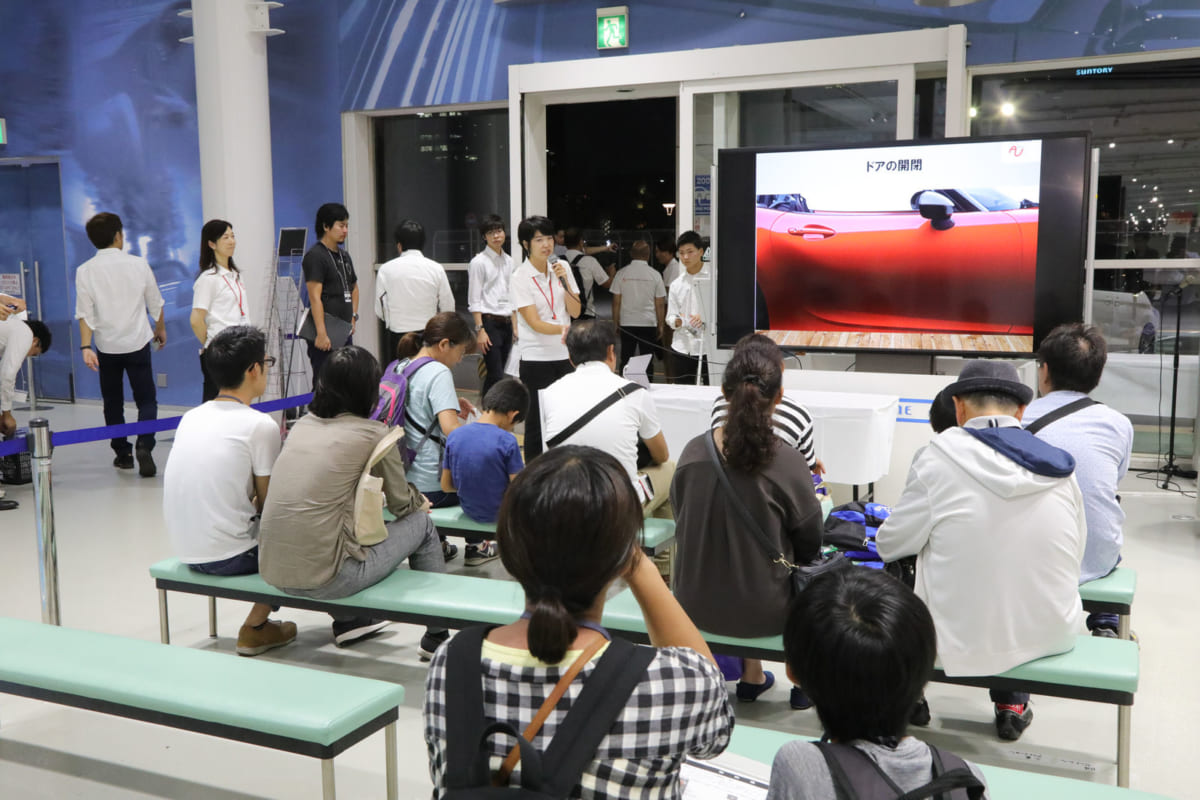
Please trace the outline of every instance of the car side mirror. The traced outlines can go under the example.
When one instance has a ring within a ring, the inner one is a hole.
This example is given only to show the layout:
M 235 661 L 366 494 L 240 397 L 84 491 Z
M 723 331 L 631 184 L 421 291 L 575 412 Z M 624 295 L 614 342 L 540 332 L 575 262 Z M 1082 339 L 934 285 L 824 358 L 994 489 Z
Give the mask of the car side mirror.
M 931 226 L 936 230 L 947 230 L 955 225 L 951 218 L 954 208 L 953 202 L 943 194 L 935 191 L 924 191 L 918 199 L 918 208 L 920 216 L 931 221 Z

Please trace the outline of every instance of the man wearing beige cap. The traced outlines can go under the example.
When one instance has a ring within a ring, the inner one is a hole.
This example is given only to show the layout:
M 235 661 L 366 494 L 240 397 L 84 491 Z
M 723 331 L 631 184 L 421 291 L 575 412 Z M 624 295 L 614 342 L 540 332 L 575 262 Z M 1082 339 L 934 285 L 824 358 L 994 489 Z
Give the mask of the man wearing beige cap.
M 946 392 L 953 400 L 958 425 L 941 433 L 914 459 L 905 489 L 877 536 L 878 553 L 887 562 L 916 554 L 915 592 L 927 603 L 936 624 L 939 666 L 950 676 L 994 675 L 1033 659 L 1070 650 L 1084 619 L 1077 587 L 1086 538 L 1084 507 L 1071 455 L 1022 429 L 1019 421 L 1033 394 L 1010 363 L 982 359 L 969 362 Z M 992 691 L 997 732 L 1003 740 L 1016 741 L 1033 718 L 1026 693 Z

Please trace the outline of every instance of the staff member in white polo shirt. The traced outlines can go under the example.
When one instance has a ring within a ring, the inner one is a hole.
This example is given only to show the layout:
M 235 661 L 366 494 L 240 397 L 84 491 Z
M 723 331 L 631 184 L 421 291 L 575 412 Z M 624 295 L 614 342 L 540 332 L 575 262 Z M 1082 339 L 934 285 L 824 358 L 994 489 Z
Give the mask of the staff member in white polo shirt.
M 468 267 L 468 309 L 475 319 L 477 348 L 482 355 L 486 373 L 480 395 L 485 397 L 489 389 L 504 378 L 505 366 L 513 345 L 513 307 L 510 291 L 510 280 L 513 270 L 511 256 L 502 249 L 506 239 L 504 220 L 493 213 L 484 218 L 482 228 L 486 247 L 472 259 Z
M 104 212 L 93 216 L 86 224 L 87 237 L 98 250 L 97 254 L 78 268 L 76 275 L 76 317 L 79 321 L 84 364 L 99 374 L 105 422 L 108 426 L 124 424 L 124 375 L 128 375 L 140 422 L 157 419 L 156 387 L 151 359 L 151 339 L 160 347 L 166 342 L 163 300 L 150 266 L 144 258 L 125 253 L 122 221 L 116 214 Z M 154 434 L 148 433 L 137 437 L 136 453 L 140 476 L 153 477 L 157 470 L 151 454 L 155 444 Z M 111 446 L 116 455 L 113 465 L 120 469 L 133 469 L 134 450 L 125 436 L 111 439 Z M 147 314 L 157 321 L 152 332 L 148 323 Z
M 376 276 L 376 311 L 387 328 L 381 361 L 385 365 L 397 358 L 397 347 L 401 338 L 408 332 L 422 334 L 429 320 L 438 313 L 455 310 L 455 302 L 444 267 L 439 263 L 424 256 L 422 252 L 426 238 L 424 229 L 415 219 L 404 219 L 394 229 L 394 239 L 399 255 L 381 266 Z
M 618 335 L 615 326 L 607 320 L 584 320 L 573 325 L 567 335 L 566 344 L 575 371 L 563 377 L 542 392 L 545 441 L 550 447 L 564 444 L 592 446 L 613 455 L 624 467 L 642 502 L 644 515 L 649 516 L 667 503 L 674 467 L 651 394 L 616 374 Z M 639 441 L 644 443 L 648 459 L 639 466 Z M 668 505 L 659 516 L 671 517 Z
M 199 262 L 200 273 L 194 284 L 193 303 L 189 321 L 191 329 L 201 344 L 200 359 L 203 378 L 202 403 L 216 398 L 219 388 L 205 364 L 205 350 L 217 334 L 229 326 L 249 325 L 249 300 L 245 292 L 240 273 L 233 260 L 236 241 L 231 223 L 214 218 L 202 227 Z
M 667 294 L 662 277 L 649 264 L 650 244 L 643 240 L 637 240 L 631 246 L 632 261 L 615 275 L 612 286 L 613 317 L 620 328 L 621 347 L 618 374 L 622 374 L 630 358 L 638 351 L 643 355 L 655 355 L 660 351 L 656 343 L 662 338 Z M 653 366 L 647 368 L 647 377 L 653 376 Z
M 532 216 L 522 221 L 518 228 L 518 240 L 526 252 L 526 261 L 513 273 L 511 292 L 518 314 L 518 333 L 521 343 L 519 377 L 530 391 L 530 407 L 526 418 L 524 444 L 526 464 L 543 451 L 539 398 L 538 393 L 572 370 L 564 340 L 572 319 L 580 314 L 581 306 L 578 288 L 566 263 L 560 260 L 549 261 L 553 253 L 555 230 L 553 223 L 544 216 Z

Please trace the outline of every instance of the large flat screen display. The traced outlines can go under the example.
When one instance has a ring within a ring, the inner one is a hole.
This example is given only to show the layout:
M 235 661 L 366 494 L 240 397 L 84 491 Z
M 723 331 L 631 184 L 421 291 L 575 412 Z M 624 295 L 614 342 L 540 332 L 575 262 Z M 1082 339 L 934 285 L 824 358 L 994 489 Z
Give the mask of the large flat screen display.
M 1028 354 L 1054 324 L 1081 318 L 1089 141 L 1086 135 L 960 140 L 816 150 L 721 150 L 718 162 L 718 327 L 720 344 L 729 345 L 749 330 L 762 330 L 784 346 L 799 350 L 857 349 L 906 352 Z

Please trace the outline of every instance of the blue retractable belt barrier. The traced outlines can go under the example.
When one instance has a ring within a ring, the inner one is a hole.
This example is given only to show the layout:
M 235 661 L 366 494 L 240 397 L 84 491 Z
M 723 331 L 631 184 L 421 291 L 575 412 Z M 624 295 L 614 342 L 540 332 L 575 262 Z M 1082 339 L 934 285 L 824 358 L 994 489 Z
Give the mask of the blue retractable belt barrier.
M 182 417 L 168 418 L 110 426 L 103 426 L 52 433 L 52 443 L 56 447 L 172 430 L 178 426 Z M 312 393 L 253 404 L 253 408 L 266 413 L 307 405 L 312 401 Z M 24 435 L 0 443 L 0 457 L 24 452 L 28 449 Z

